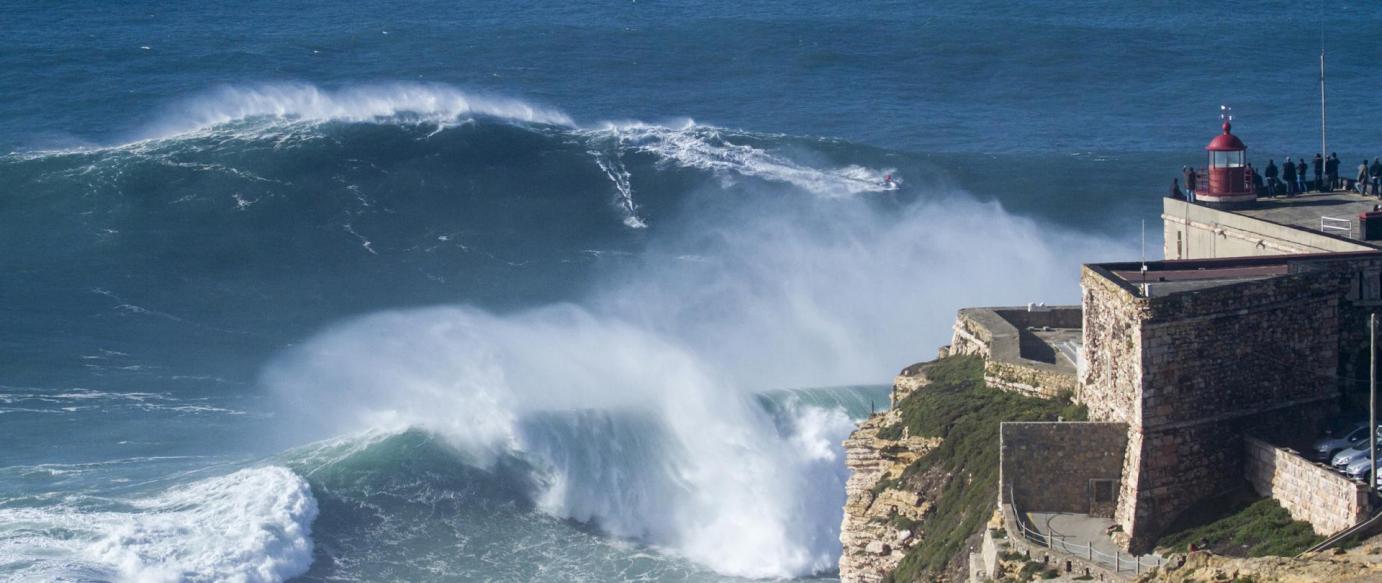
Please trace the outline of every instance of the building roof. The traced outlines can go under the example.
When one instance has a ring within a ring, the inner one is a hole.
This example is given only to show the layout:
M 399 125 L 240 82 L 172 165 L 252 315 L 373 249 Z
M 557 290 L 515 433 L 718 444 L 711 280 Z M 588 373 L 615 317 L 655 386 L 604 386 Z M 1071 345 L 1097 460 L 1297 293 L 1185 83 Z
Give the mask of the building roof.
M 1290 197 L 1260 198 L 1252 202 L 1242 203 L 1226 211 L 1236 214 L 1337 238 L 1343 238 L 1358 244 L 1382 249 L 1382 241 L 1361 241 L 1358 215 L 1372 210 L 1380 202 L 1377 197 L 1361 195 L 1351 191 L 1337 191 L 1339 192 L 1307 194 Z M 1327 222 L 1342 227 L 1345 223 L 1349 226 L 1347 231 L 1337 228 L 1325 229 L 1321 227 Z
M 1382 251 L 1358 252 L 1325 253 L 1203 259 L 1173 260 L 1088 264 L 1087 267 L 1134 293 L 1148 297 L 1158 297 L 1180 292 L 1277 277 L 1297 272 L 1305 264 L 1362 259 L 1382 259 Z

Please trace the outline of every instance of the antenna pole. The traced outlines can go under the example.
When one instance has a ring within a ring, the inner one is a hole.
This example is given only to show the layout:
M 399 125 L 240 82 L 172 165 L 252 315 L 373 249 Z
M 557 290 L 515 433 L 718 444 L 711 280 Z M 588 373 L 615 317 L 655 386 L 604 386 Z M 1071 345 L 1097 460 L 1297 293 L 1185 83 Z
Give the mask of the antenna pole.
M 1370 465 L 1368 474 L 1370 479 L 1369 488 L 1375 488 L 1377 483 L 1377 423 L 1376 400 L 1377 370 L 1377 313 L 1370 314 L 1369 325 L 1370 337 L 1369 418 L 1368 432 L 1369 438 Z
M 1145 247 L 1146 240 L 1145 223 L 1145 219 L 1142 219 L 1141 224 L 1141 272 L 1143 288 L 1143 294 L 1147 296 L 1147 271 Z
M 1325 33 L 1323 19 L 1321 25 L 1320 75 L 1321 115 L 1321 156 L 1328 156 L 1327 142 L 1326 137 L 1326 89 L 1325 66 Z M 1323 187 L 1319 189 L 1323 192 Z

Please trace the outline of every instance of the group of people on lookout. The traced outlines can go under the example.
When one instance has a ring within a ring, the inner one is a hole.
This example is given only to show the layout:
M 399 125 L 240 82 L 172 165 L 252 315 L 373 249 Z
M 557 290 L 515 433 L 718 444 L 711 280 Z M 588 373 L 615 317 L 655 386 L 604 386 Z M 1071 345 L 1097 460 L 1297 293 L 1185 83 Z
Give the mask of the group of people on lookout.
M 1340 160 L 1335 152 L 1326 157 L 1317 153 L 1309 163 L 1304 157 L 1294 160 L 1289 156 L 1278 166 L 1274 160 L 1270 160 L 1261 172 L 1248 162 L 1245 169 L 1251 176 L 1251 184 L 1257 196 L 1292 196 L 1309 192 L 1332 192 L 1350 187 L 1360 194 L 1369 194 L 1382 197 L 1382 158 L 1375 158 L 1369 163 L 1366 159 L 1359 164 L 1355 175 L 1350 179 L 1340 175 Z M 1183 187 L 1180 179 L 1174 180 L 1169 197 L 1177 199 L 1195 201 L 1196 193 L 1202 190 L 1200 183 L 1202 177 L 1194 167 L 1182 166 Z

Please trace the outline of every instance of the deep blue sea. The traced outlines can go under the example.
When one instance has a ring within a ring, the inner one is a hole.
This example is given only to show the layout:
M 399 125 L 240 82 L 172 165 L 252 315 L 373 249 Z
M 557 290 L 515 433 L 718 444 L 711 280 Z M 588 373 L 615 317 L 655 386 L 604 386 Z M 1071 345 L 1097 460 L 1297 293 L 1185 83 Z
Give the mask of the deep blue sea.
M 1078 264 L 1138 257 L 1141 221 L 1148 222 L 1147 256 L 1160 256 L 1160 198 L 1183 164 L 1201 163 L 1226 103 L 1254 161 L 1319 150 L 1319 46 L 1329 51 L 1329 145 L 1346 163 L 1381 154 L 1382 8 L 1351 3 L 897 2 L 230 2 L 6 2 L 0 16 L 0 579 L 24 581 L 697 581 L 833 577 L 846 474 L 840 442 L 870 409 L 885 407 L 890 376 L 945 344 L 959 306 L 1078 302 Z

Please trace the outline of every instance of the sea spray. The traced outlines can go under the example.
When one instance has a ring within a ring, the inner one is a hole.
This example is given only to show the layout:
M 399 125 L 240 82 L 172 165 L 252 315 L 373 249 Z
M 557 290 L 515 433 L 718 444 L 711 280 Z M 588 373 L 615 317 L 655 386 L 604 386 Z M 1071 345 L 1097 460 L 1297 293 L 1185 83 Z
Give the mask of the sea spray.
M 487 467 L 504 455 L 527 456 L 539 473 L 536 500 L 553 515 L 587 521 L 607 532 L 661 546 L 730 575 L 785 576 L 829 569 L 839 548 L 828 536 L 838 521 L 838 506 L 816 504 L 804 495 L 825 484 L 841 482 L 836 460 L 774 431 L 774 424 L 746 392 L 729 386 L 675 344 L 614 321 L 602 320 L 574 306 L 559 306 L 501 317 L 469 308 L 440 308 L 373 315 L 332 329 L 292 351 L 266 373 L 266 381 L 303 416 L 299 422 L 320 424 L 328 434 L 386 423 L 424 428 L 442 435 L 471 463 Z M 848 422 L 832 419 L 835 442 L 847 431 Z

